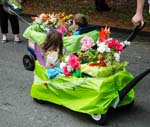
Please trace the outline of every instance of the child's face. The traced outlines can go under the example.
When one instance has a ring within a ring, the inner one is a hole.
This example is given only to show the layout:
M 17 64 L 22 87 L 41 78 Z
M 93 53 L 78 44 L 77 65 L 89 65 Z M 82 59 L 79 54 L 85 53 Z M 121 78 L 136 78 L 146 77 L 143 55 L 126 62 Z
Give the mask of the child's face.
M 73 26 L 77 25 L 75 24 L 75 20 L 73 20 Z
M 75 30 L 75 31 L 79 29 L 78 24 L 77 26 L 74 19 L 73 21 L 73 26 Z

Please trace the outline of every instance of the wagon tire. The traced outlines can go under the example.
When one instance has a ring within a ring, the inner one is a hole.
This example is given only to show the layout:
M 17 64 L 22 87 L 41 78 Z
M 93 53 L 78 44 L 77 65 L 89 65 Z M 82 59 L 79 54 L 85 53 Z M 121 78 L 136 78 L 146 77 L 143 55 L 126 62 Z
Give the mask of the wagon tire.
M 34 56 L 30 55 L 24 55 L 23 58 L 23 64 L 26 70 L 30 71 L 34 71 L 35 67 L 35 60 Z
M 48 102 L 34 98 L 32 99 L 37 103 L 42 104 L 46 104 Z
M 134 104 L 134 99 L 132 102 L 126 105 L 119 107 L 119 109 L 124 110 L 128 110 L 132 108 Z
M 100 125 L 105 125 L 106 124 L 106 120 L 108 116 L 108 114 L 104 114 L 100 115 L 101 114 L 97 115 L 91 115 L 92 120 L 97 124 Z

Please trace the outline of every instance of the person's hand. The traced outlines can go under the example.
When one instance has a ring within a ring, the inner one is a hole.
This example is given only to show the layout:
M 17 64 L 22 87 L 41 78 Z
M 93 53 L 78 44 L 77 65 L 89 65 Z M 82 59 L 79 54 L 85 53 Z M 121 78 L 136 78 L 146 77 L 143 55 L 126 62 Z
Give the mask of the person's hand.
M 140 24 L 140 22 L 142 26 L 144 23 L 143 15 L 141 14 L 136 13 L 132 18 L 132 23 L 136 26 Z

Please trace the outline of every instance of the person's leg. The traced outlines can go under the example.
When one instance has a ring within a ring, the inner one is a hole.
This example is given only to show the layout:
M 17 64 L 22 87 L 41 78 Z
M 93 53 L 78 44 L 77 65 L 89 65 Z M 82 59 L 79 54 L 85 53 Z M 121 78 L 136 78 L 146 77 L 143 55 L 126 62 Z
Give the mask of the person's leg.
M 0 6 L 0 22 L 2 37 L 2 42 L 6 42 L 9 40 L 7 40 L 8 26 L 8 16 L 7 12 L 3 9 L 3 5 L 1 3 Z
M 19 38 L 19 23 L 18 19 L 16 15 L 13 15 L 9 14 L 9 18 L 12 29 L 12 31 L 14 35 L 14 41 L 17 42 L 21 42 Z
M 105 0 L 95 0 L 95 4 L 97 12 L 98 11 L 110 11 L 112 9 L 107 5 Z

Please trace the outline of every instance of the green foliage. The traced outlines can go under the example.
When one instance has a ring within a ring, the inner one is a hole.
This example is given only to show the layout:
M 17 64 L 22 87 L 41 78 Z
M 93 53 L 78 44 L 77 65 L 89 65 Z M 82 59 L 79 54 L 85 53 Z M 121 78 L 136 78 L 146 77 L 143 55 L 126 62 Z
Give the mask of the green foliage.
M 78 55 L 80 59 L 82 64 L 87 63 L 93 62 L 97 62 L 98 58 L 98 54 L 97 50 L 91 48 L 91 49 L 86 50 L 88 51 L 82 52 L 78 52 Z

